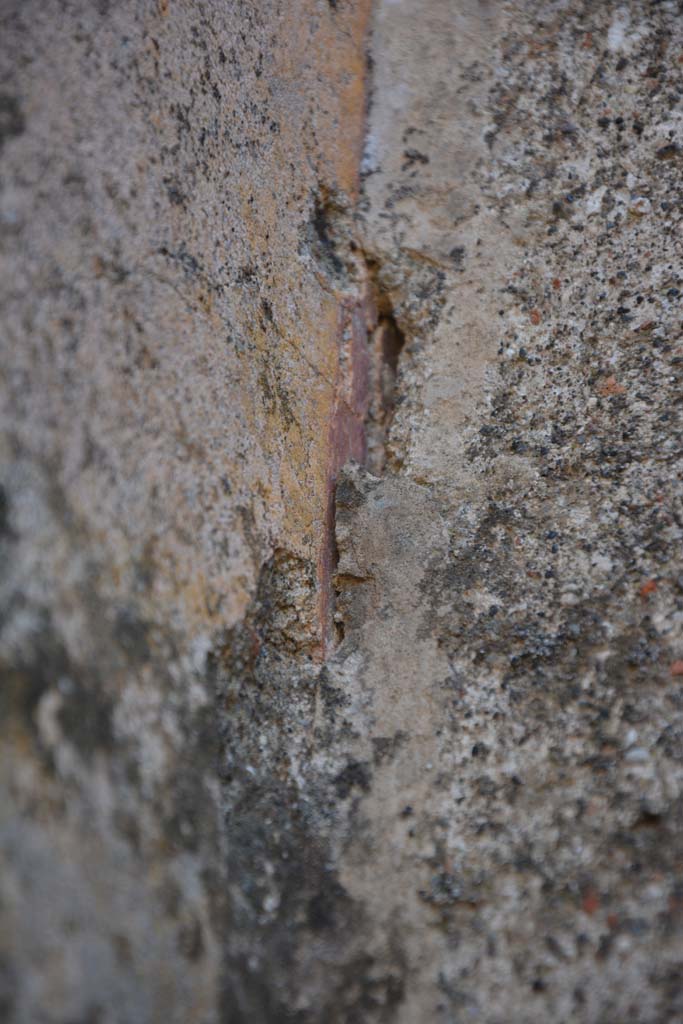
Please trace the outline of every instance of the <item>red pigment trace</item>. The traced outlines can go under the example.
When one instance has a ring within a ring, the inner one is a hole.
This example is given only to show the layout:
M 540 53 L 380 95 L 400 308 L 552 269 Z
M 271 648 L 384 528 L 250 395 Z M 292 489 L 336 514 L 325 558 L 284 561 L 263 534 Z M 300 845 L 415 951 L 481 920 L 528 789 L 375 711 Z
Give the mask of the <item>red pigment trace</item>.
M 329 429 L 328 444 L 329 459 L 327 477 L 326 511 L 322 544 L 318 560 L 319 612 L 321 643 L 321 660 L 325 657 L 332 636 L 332 615 L 331 598 L 332 576 L 336 566 L 335 519 L 335 488 L 339 471 L 350 459 L 364 465 L 367 456 L 366 423 L 370 400 L 371 359 L 369 338 L 377 323 L 377 312 L 367 284 L 360 300 L 344 299 L 340 306 L 339 348 L 334 409 Z

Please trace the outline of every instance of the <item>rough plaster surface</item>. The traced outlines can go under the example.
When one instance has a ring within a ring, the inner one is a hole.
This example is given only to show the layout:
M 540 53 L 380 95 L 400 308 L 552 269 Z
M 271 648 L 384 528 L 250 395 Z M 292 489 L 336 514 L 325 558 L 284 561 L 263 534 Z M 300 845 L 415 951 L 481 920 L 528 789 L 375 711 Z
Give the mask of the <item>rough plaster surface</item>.
M 0 4 L 0 234 L 3 356 L 2 579 L 2 1011 L 10 1022 L 419 1023 L 651 1023 L 683 1021 L 683 613 L 680 401 L 683 20 L 677 3 L 403 0 L 230 4 L 226 3 Z
M 329 194 L 354 203 L 362 148 L 367 5 L 319 2 L 61 1 L 0 2 L 0 240 L 2 477 L 1 530 L 3 768 L 2 773 L 2 1007 L 9 1019 L 20 1021 L 223 1021 L 226 888 L 221 788 L 217 767 L 222 712 L 215 699 L 215 660 L 229 630 L 245 616 L 265 563 L 286 566 L 290 594 L 302 591 L 288 636 L 319 658 L 321 635 L 317 580 L 328 544 L 332 465 L 353 451 L 331 440 L 343 371 L 339 340 L 349 316 L 322 266 L 317 210 Z

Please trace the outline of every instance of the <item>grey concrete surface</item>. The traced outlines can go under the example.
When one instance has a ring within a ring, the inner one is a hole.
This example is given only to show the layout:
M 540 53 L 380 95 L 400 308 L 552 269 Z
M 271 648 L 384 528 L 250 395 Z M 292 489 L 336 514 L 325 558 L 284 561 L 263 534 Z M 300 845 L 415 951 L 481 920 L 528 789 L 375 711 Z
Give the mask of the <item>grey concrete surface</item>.
M 296 3 L 5 3 L 0 3 L 0 238 L 2 323 L 0 653 L 2 725 L 0 1011 L 9 1022 L 120 1024 L 168 1021 L 231 1024 L 541 1024 L 661 1024 L 683 1020 L 683 596 L 681 474 L 683 18 L 679 3 L 468 0 L 300 0 Z

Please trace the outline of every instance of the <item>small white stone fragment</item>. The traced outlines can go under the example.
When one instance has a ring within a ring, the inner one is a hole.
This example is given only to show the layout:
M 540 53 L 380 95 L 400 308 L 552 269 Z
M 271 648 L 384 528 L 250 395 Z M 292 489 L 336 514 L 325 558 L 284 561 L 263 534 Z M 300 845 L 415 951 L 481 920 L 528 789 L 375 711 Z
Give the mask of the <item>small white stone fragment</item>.
M 644 747 L 634 747 L 626 752 L 624 760 L 630 763 L 644 763 L 648 761 L 650 757 L 649 753 Z

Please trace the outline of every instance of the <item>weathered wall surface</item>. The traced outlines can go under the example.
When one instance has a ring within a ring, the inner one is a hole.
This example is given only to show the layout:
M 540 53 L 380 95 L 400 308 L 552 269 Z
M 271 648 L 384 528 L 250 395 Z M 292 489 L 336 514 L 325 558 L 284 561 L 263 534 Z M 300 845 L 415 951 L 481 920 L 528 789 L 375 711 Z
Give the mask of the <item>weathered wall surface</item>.
M 353 794 L 352 825 L 340 848 L 340 878 L 349 895 L 369 912 L 365 950 L 394 982 L 395 1007 L 370 1010 L 363 1019 L 481 1021 L 666 1021 L 683 1019 L 682 777 L 681 402 L 681 115 L 683 39 L 679 6 L 662 4 L 384 2 L 375 5 L 373 102 L 366 146 L 363 231 L 405 338 L 384 480 L 357 473 L 342 485 L 338 523 L 346 635 L 329 668 L 341 701 L 338 740 L 368 772 Z
M 382 1022 L 662 1022 L 683 1019 L 683 620 L 680 397 L 682 19 L 677 3 L 458 0 L 223 3 L 17 4 L 1 3 L 0 128 L 2 411 L 2 1007 L 9 1021 Z
M 332 432 L 340 399 L 340 339 L 349 317 L 325 268 L 322 210 L 330 198 L 352 204 L 356 195 L 364 126 L 365 41 L 368 5 L 319 2 L 4 2 L 0 3 L 0 300 L 2 304 L 2 571 L 2 1006 L 12 1021 L 224 1021 L 220 1008 L 227 890 L 217 755 L 220 739 L 214 677 L 231 628 L 243 619 L 266 562 L 300 585 L 281 626 L 294 644 L 319 658 L 321 637 L 317 579 L 326 553 L 332 468 L 350 452 Z

